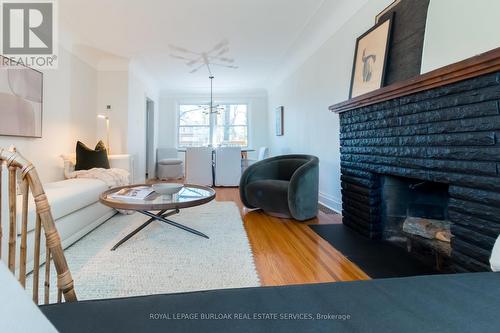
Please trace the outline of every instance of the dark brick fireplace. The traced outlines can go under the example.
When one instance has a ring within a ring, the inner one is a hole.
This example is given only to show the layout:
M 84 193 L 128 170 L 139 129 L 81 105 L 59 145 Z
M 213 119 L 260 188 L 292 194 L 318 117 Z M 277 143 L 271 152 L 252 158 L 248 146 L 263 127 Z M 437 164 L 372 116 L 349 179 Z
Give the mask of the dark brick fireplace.
M 406 234 L 401 232 L 403 223 L 409 218 L 426 219 L 449 224 L 451 232 L 451 253 L 448 258 L 453 271 L 489 271 L 489 259 L 494 242 L 500 231 L 500 104 L 500 71 L 496 68 L 489 73 L 472 76 L 463 80 L 457 79 L 447 84 L 432 84 L 431 88 L 412 93 L 401 93 L 397 97 L 382 91 L 388 98 L 374 94 L 351 104 L 347 102 L 332 106 L 331 110 L 339 112 L 341 129 L 341 176 L 343 207 L 343 224 L 371 238 L 394 239 L 404 244 Z M 430 80 L 434 75 L 429 75 L 421 80 Z M 397 92 L 400 87 L 387 90 Z M 450 65 L 449 72 L 456 72 Z

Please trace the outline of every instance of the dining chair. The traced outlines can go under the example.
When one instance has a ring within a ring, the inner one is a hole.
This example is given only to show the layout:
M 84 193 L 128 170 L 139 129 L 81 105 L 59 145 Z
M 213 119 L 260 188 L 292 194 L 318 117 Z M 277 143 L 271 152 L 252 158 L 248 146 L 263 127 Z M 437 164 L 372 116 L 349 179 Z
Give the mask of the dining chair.
M 15 276 L 17 272 L 19 281 L 23 288 L 26 288 L 27 266 L 27 253 L 32 250 L 28 246 L 28 239 L 33 241 L 33 280 L 32 295 L 34 303 L 39 304 L 39 288 L 41 257 L 45 256 L 44 279 L 44 304 L 49 303 L 50 287 L 50 278 L 51 260 L 54 264 L 57 274 L 57 301 L 61 303 L 63 295 L 66 301 L 77 301 L 72 275 L 68 267 L 61 244 L 60 236 L 56 228 L 49 203 L 36 170 L 34 166 L 13 148 L 8 150 L 0 147 L 0 195 L 0 258 L 6 262 L 8 268 Z M 28 232 L 29 200 L 34 200 L 36 212 L 35 226 L 33 231 Z M 17 188 L 18 182 L 21 194 L 18 201 Z M 18 214 L 20 218 L 20 227 L 18 227 Z M 45 236 L 42 240 L 42 230 Z M 1 257 L 6 253 L 6 258 Z
M 263 160 L 269 157 L 269 148 L 267 147 L 261 147 L 259 148 L 258 161 L 259 161 Z
M 186 150 L 185 160 L 186 168 L 186 177 L 185 182 L 189 184 L 193 184 L 209 186 L 213 186 L 213 169 L 212 148 L 208 147 L 188 147 Z
M 269 148 L 267 147 L 260 147 L 258 153 L 258 159 L 256 160 L 252 159 L 248 159 L 246 158 L 241 160 L 241 171 L 242 173 L 251 165 L 258 161 L 264 160 L 265 159 L 269 157 Z
M 235 187 L 239 185 L 241 174 L 241 147 L 220 147 L 215 150 L 215 185 L 220 186 Z

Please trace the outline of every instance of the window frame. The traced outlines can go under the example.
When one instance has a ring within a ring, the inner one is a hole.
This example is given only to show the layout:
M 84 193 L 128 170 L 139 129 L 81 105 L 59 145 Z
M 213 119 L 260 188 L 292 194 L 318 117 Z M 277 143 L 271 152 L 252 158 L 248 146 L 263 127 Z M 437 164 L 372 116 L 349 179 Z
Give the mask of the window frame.
M 181 127 L 190 128 L 207 128 L 209 133 L 208 140 L 209 142 L 210 140 L 210 132 L 211 128 L 210 119 L 209 120 L 209 124 L 207 125 L 182 125 L 180 124 L 181 120 L 180 113 L 182 105 L 183 106 L 189 105 L 190 106 L 196 107 L 202 105 L 209 105 L 205 103 L 188 102 L 186 103 L 177 103 L 176 108 L 176 143 L 178 148 L 186 148 L 191 146 L 181 145 L 180 144 L 180 139 L 181 133 L 180 129 Z
M 177 148 L 183 149 L 191 146 L 180 145 L 180 127 L 196 127 L 203 128 L 208 127 L 209 133 L 212 132 L 214 136 L 218 127 L 225 127 L 217 125 L 213 118 L 215 117 L 209 117 L 209 125 L 180 125 L 180 111 L 182 106 L 189 105 L 205 105 L 209 106 L 210 103 L 205 100 L 184 100 L 176 102 L 176 142 Z M 246 105 L 246 125 L 230 125 L 226 127 L 247 127 L 247 142 L 246 146 L 241 146 L 241 148 L 247 148 L 251 146 L 251 134 L 250 130 L 251 122 L 251 103 L 247 101 L 214 101 L 214 105 L 222 105 L 226 106 L 235 105 Z M 210 140 L 210 133 L 209 135 L 209 142 Z M 213 144 L 210 141 L 209 144 Z

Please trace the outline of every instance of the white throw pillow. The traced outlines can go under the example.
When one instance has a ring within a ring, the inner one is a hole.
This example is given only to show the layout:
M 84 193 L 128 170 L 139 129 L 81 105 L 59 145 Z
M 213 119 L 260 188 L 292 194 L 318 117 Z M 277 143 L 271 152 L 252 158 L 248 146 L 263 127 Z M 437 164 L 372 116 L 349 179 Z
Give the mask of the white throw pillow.
M 75 170 L 76 158 L 76 154 L 64 154 L 59 156 L 64 160 L 64 175 L 66 179 L 72 178 L 68 175 L 71 175 Z
M 491 257 L 490 258 L 490 264 L 492 271 L 496 272 L 500 272 L 500 234 L 496 241 L 493 248 Z

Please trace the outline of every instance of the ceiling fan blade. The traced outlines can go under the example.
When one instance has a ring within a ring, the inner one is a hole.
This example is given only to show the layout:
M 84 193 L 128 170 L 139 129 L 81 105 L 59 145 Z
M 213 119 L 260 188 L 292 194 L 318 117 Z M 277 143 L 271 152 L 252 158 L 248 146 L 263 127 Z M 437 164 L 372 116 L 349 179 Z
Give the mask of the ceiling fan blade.
M 238 69 L 239 67 L 235 65 L 231 65 L 216 63 L 209 63 L 212 65 L 222 67 L 234 69 Z
M 234 63 L 235 60 L 230 58 L 226 58 L 222 57 L 223 58 L 219 58 L 217 59 L 224 62 L 233 63 Z
M 199 53 L 193 51 L 186 48 L 181 47 L 170 44 L 169 47 L 172 51 L 173 50 L 183 53 L 191 54 L 200 55 Z
M 229 52 L 229 48 L 225 48 L 223 49 L 216 54 L 215 56 L 221 56 L 226 53 Z
M 208 59 L 213 60 L 221 61 L 226 62 L 233 63 L 235 61 L 234 59 L 220 56 L 208 56 Z
M 187 63 L 185 64 L 190 67 L 195 65 L 199 63 L 202 59 L 203 58 L 197 58 L 199 59 L 194 59 L 190 61 Z
M 193 60 L 182 56 L 181 56 L 173 54 L 168 55 L 172 58 L 182 60 L 192 61 Z
M 221 42 L 217 44 L 208 52 L 206 53 L 210 53 L 215 52 L 221 49 L 227 45 L 228 43 L 229 42 L 225 39 L 221 41 Z
M 170 44 L 169 47 L 169 48 L 180 52 L 187 53 L 190 51 L 184 48 L 180 47 Z
M 201 65 L 194 69 L 189 72 L 190 74 L 194 74 L 195 73 L 205 66 L 205 64 L 201 64 Z

